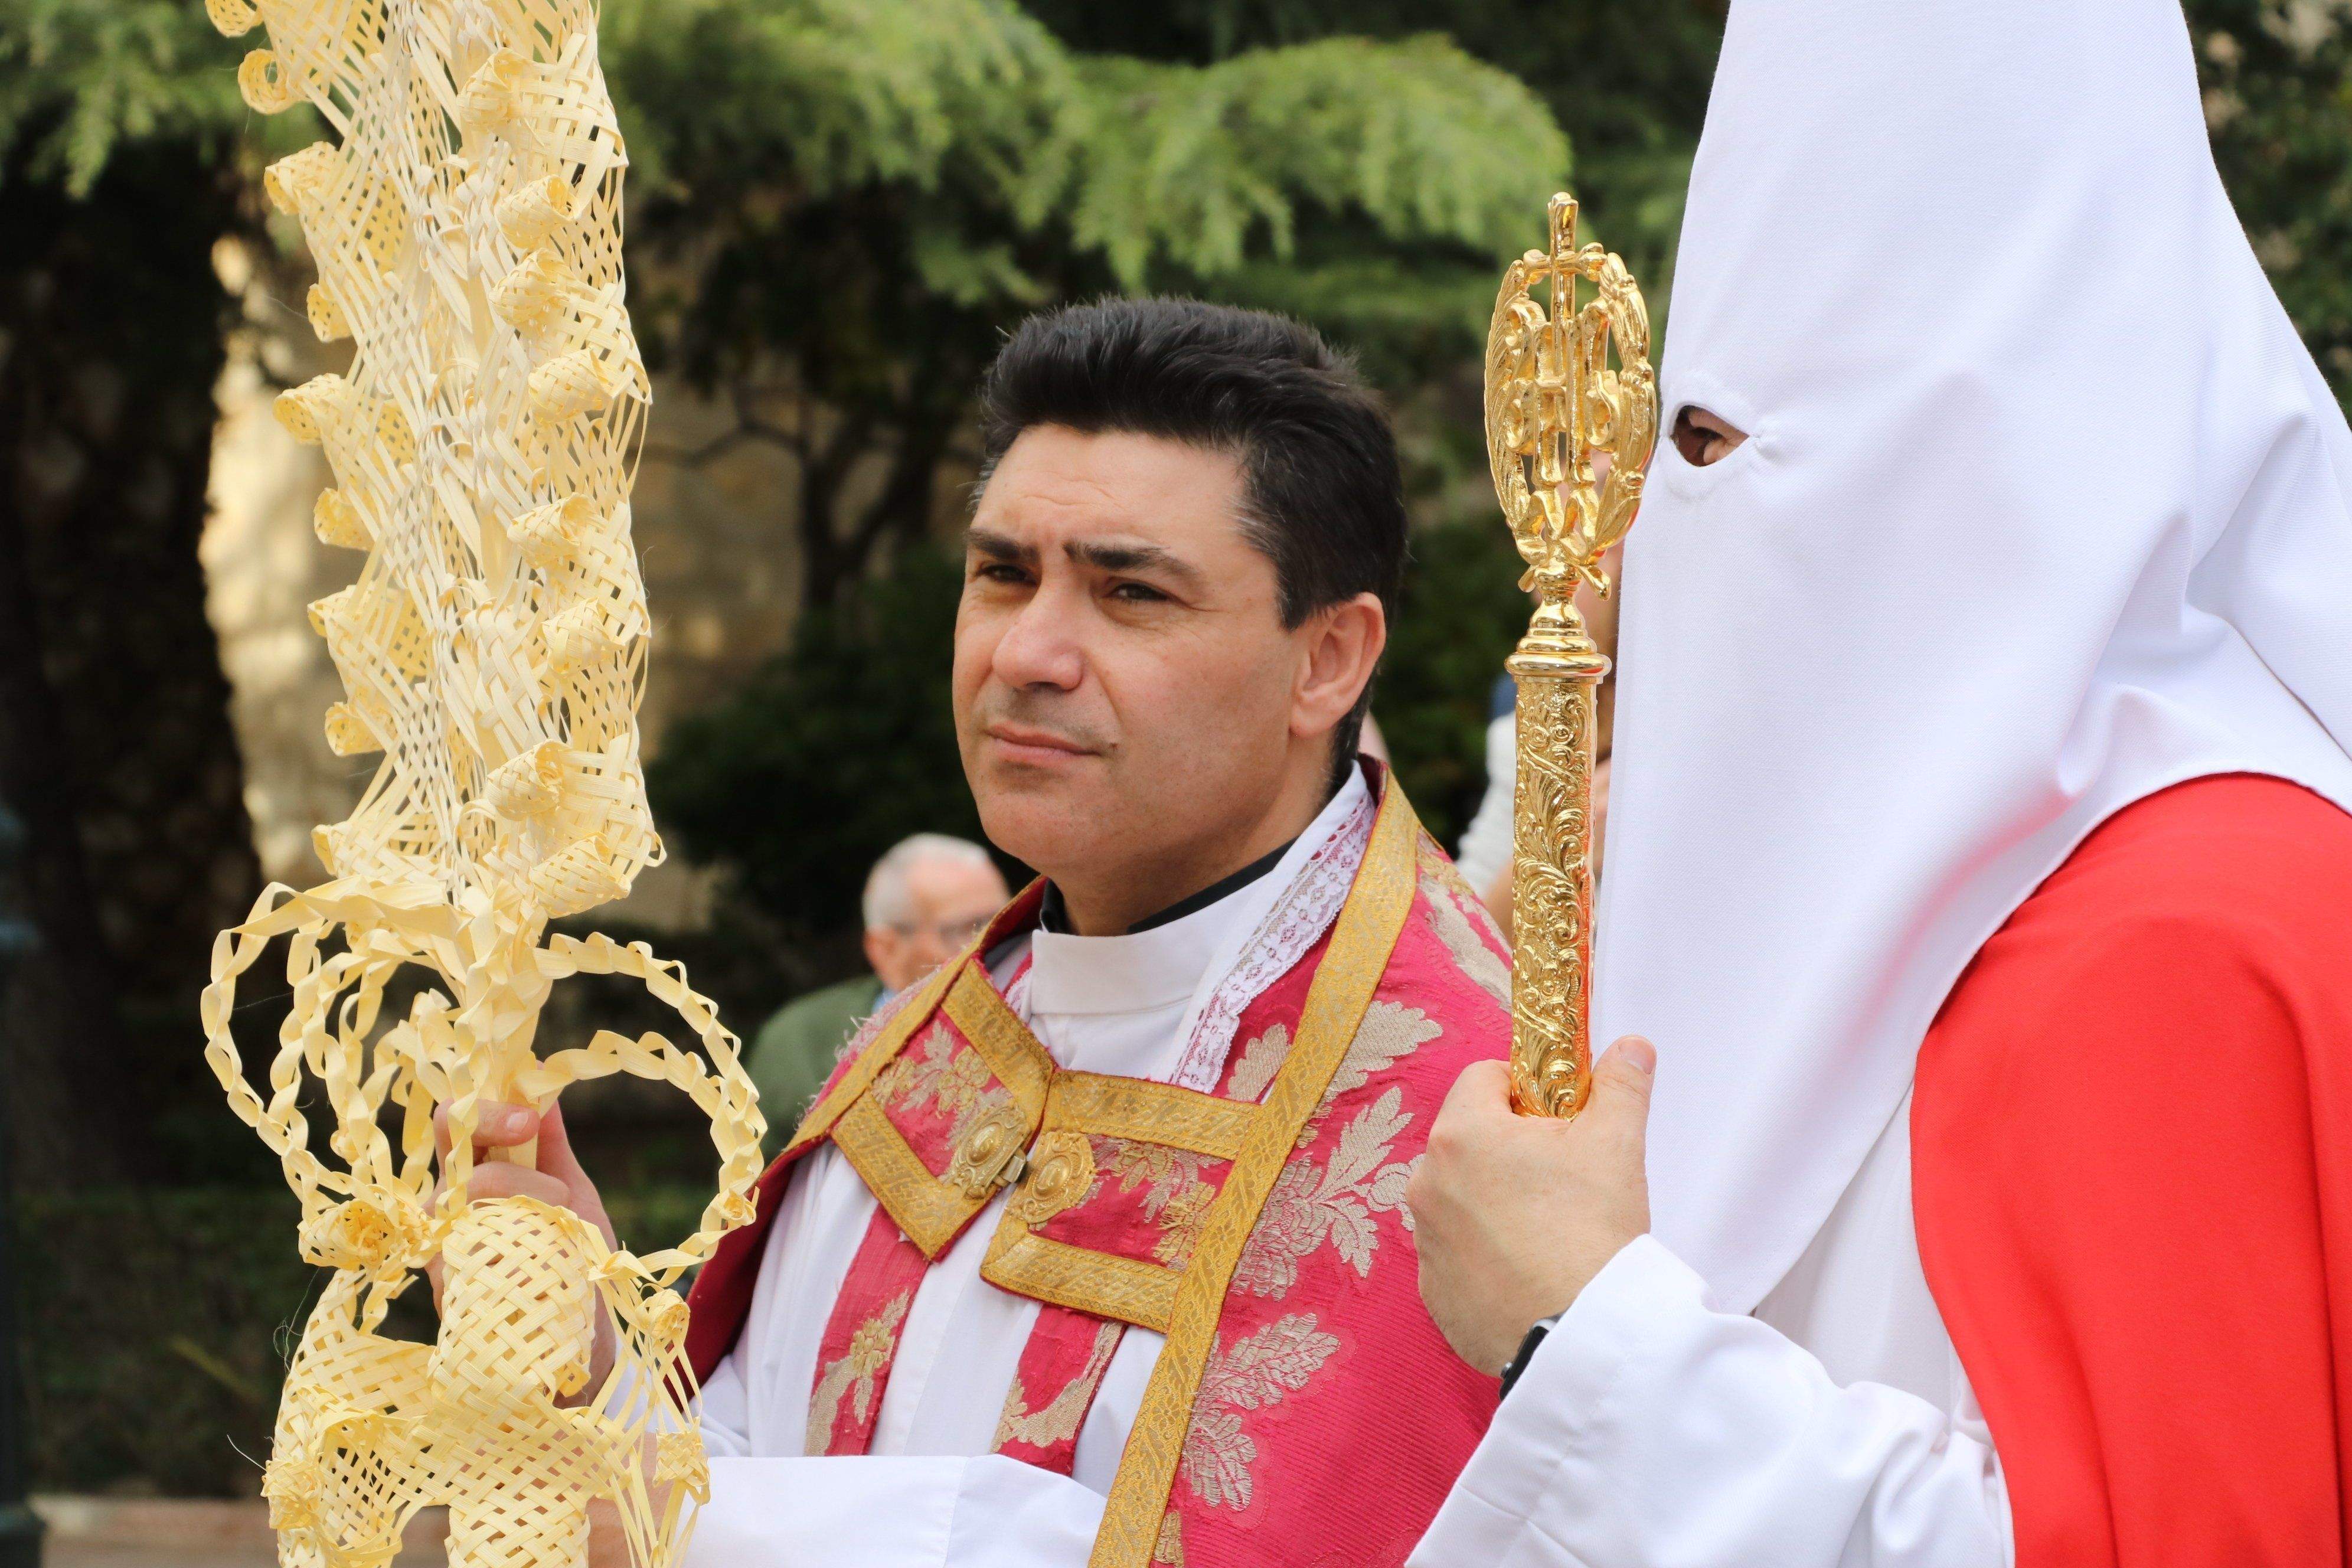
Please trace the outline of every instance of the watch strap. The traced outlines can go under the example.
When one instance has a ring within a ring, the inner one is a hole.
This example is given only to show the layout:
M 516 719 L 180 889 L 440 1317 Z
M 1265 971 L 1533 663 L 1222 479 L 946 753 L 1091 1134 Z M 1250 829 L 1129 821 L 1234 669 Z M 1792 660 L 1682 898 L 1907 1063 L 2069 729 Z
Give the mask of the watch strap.
M 1517 1352 L 1502 1373 L 1500 1396 L 1507 1397 L 1516 1384 L 1532 1361 L 1538 1348 L 1563 1314 L 1557 1313 L 1536 1321 L 1524 1338 Z

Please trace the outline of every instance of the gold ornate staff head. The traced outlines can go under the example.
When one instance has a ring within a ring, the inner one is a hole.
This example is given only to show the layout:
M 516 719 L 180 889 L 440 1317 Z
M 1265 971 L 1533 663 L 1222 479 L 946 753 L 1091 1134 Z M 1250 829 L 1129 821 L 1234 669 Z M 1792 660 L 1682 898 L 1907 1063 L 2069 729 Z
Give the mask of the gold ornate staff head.
M 1494 481 L 1507 522 L 1528 568 L 1521 584 L 1570 620 L 1579 621 L 1571 601 L 1580 582 L 1606 595 L 1611 585 L 1601 559 L 1625 533 L 1634 516 L 1656 430 L 1657 405 L 1646 306 L 1622 259 L 1594 243 L 1576 245 L 1577 202 L 1562 193 L 1549 202 L 1549 250 L 1530 250 L 1507 269 L 1490 329 L 1486 375 L 1486 437 Z M 1592 296 L 1578 305 L 1579 283 L 1590 284 Z M 1549 309 L 1535 296 L 1538 289 L 1549 295 Z
M 1563 193 L 1549 203 L 1549 249 L 1529 251 L 1507 269 L 1490 329 L 1486 370 L 1486 429 L 1496 492 L 1528 569 L 1521 582 L 1538 600 L 1528 632 L 1507 664 L 1518 685 L 1514 867 L 1514 1100 L 1523 1111 L 1567 1117 L 1582 1105 L 1589 1077 L 1592 771 L 1597 686 L 1609 668 L 1572 601 L 1580 584 L 1610 592 L 1602 558 L 1632 525 L 1656 431 L 1657 402 L 1645 304 L 1622 258 L 1593 243 L 1575 243 L 1576 201 Z

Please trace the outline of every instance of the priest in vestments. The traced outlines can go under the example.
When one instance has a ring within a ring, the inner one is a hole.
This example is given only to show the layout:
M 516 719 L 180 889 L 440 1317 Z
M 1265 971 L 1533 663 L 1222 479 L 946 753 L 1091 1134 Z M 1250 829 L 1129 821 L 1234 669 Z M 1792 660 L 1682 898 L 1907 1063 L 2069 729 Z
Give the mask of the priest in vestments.
M 1513 1119 L 1498 1070 L 1472 1068 L 1447 1105 L 1411 1195 L 1432 1311 L 1474 1366 L 1513 1373 L 1495 1423 L 1412 1561 L 1428 1568 L 2301 1568 L 2346 1561 L 2352 1436 L 2352 431 L 2273 292 L 2216 177 L 2184 18 L 2173 0 L 1734 0 L 1687 207 L 1662 392 L 1669 430 L 1626 561 L 1608 870 L 1597 914 L 1596 1005 L 1612 1048 L 1580 1121 Z
M 1341 357 L 1294 321 L 1186 301 L 1130 300 L 1067 310 L 1025 323 L 1004 349 L 983 394 L 986 475 L 970 527 L 952 689 L 963 764 L 991 839 L 1044 874 L 962 952 L 868 1023 L 758 1189 L 757 1218 L 726 1240 L 694 1286 L 689 1341 L 711 1473 L 686 1561 L 715 1568 L 1139 1568 L 1401 1564 L 1495 1410 L 1496 1379 L 1452 1355 L 1421 1304 L 1404 1190 L 1440 1103 L 1463 1068 L 1507 1051 L 1507 959 L 1481 906 L 1356 739 L 1405 556 L 1405 514 L 1386 416 Z M 593 1191 L 553 1138 L 536 1173 L 486 1166 L 484 1179 L 593 1209 Z

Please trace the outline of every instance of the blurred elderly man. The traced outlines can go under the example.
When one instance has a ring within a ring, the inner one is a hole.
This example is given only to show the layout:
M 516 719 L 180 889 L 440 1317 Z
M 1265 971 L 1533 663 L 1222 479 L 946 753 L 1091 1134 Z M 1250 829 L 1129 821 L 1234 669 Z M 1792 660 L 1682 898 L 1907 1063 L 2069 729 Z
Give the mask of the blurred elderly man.
M 869 874 L 863 892 L 864 950 L 871 972 L 803 995 L 774 1013 L 756 1035 L 748 1063 L 769 1121 L 768 1145 L 772 1156 L 788 1137 L 827 1076 L 853 1029 L 885 1002 L 961 950 L 1009 899 L 1009 889 L 985 849 L 965 839 L 923 832 L 904 839 L 881 857 Z

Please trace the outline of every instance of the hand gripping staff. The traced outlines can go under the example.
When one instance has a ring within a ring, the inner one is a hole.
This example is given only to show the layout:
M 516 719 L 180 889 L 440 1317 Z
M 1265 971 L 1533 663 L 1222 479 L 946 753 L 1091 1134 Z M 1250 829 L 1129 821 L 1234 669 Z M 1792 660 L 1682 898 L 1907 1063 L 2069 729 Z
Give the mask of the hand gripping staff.
M 207 0 L 224 32 L 269 31 L 238 72 L 247 103 L 266 113 L 308 100 L 337 133 L 270 166 L 267 195 L 301 224 L 319 271 L 308 311 L 321 338 L 352 340 L 351 368 L 284 393 L 276 413 L 296 437 L 322 445 L 335 478 L 315 506 L 320 540 L 363 552 L 356 581 L 310 608 L 348 692 L 324 721 L 336 755 L 383 754 L 356 810 L 314 836 L 330 880 L 306 891 L 268 888 L 246 922 L 218 937 L 202 1006 L 209 1059 L 236 1111 L 277 1154 L 301 1205 L 301 1255 L 332 1273 L 290 1363 L 263 1486 L 289 1568 L 367 1568 L 390 1562 L 415 1510 L 447 1505 L 450 1562 L 461 1568 L 559 1568 L 585 1563 L 589 1503 L 612 1501 L 638 1568 L 675 1561 L 685 1500 L 707 1489 L 676 1279 L 749 1214 L 763 1124 L 733 1039 L 680 970 L 638 943 L 547 934 L 549 921 L 617 899 L 661 853 L 645 799 L 636 721 L 649 624 L 628 506 L 650 389 L 625 310 L 620 239 L 625 150 L 598 64 L 594 0 Z M 578 1217 L 523 1197 L 469 1203 L 472 1135 L 484 1100 L 547 1103 L 568 1083 L 622 1071 L 671 1083 L 708 1116 L 721 1163 L 718 1191 L 693 1237 L 648 1257 L 614 1248 Z M 538 1055 L 533 1037 L 552 984 L 579 973 L 631 976 L 676 1010 L 703 1051 L 600 1031 L 584 1046 Z M 248 1084 L 228 1028 L 239 977 L 281 936 L 293 994 L 263 1096 Z M 430 1346 L 379 1335 L 387 1307 L 436 1253 L 446 1267 L 441 1329 Z M 405 964 L 430 973 L 404 1018 L 383 1017 L 385 987 Z M 618 1344 L 611 1377 L 590 1390 L 592 1333 L 604 1322 Z M 446 1106 L 453 1142 L 436 1202 L 432 1121 Z M 305 1099 L 331 1110 L 332 1128 L 314 1135 Z
M 1528 631 L 1506 665 L 1517 682 L 1513 900 L 1513 1101 L 1522 1113 L 1573 1117 L 1589 1091 L 1592 877 L 1591 825 L 1598 685 L 1609 668 L 1572 601 L 1580 583 L 1605 595 L 1612 588 L 1601 560 L 1632 526 L 1658 423 L 1645 302 L 1621 258 L 1594 243 L 1576 244 L 1577 203 L 1564 193 L 1550 201 L 1549 250 L 1531 250 L 1507 269 L 1489 331 L 1485 383 L 1486 431 L 1496 492 L 1528 569 L 1520 584 L 1538 600 Z M 1579 283 L 1590 285 L 1593 295 L 1578 306 Z

